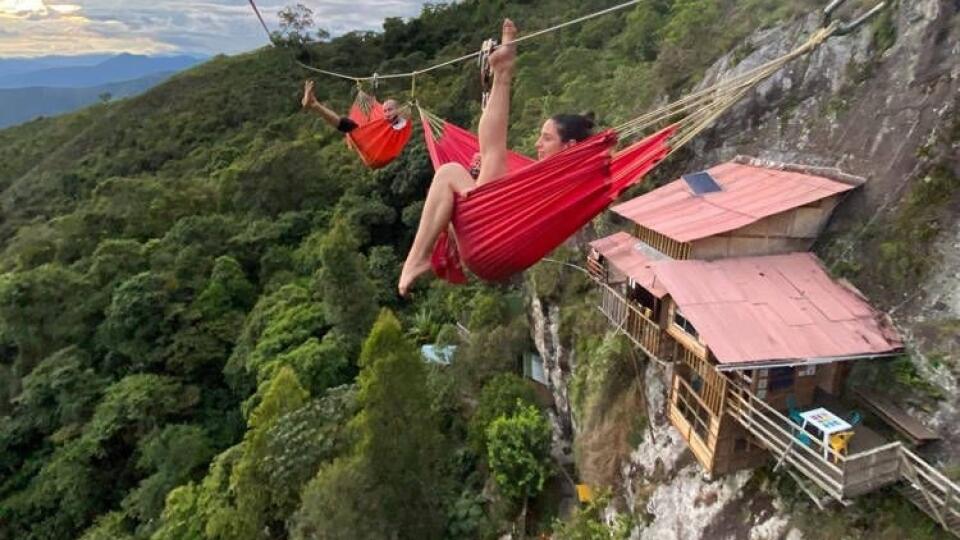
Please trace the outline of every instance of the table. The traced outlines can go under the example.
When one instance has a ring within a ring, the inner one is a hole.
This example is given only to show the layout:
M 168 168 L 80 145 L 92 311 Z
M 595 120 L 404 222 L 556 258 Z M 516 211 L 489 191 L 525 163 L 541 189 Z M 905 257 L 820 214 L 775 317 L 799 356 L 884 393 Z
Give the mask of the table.
M 828 459 L 830 444 L 830 436 L 838 433 L 852 431 L 854 427 L 841 418 L 826 409 L 822 407 L 800 413 L 800 415 L 803 419 L 802 429 L 806 430 L 808 425 L 812 426 L 820 432 L 822 437 L 821 441 L 824 460 Z

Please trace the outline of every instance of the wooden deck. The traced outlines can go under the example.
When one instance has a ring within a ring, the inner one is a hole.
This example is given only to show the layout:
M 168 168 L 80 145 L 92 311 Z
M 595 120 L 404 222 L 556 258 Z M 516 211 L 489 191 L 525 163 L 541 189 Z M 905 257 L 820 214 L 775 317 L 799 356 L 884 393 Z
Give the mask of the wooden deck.
M 808 444 L 799 443 L 797 439 L 798 428 L 792 421 L 743 388 L 731 384 L 726 410 L 777 457 L 777 467 L 789 465 L 804 479 L 810 481 L 830 497 L 841 502 L 894 483 L 900 483 L 905 496 L 949 532 L 960 538 L 960 487 L 900 442 L 885 443 L 879 435 L 864 426 L 857 426 L 848 455 L 838 454 L 814 439 Z
M 906 438 L 916 447 L 940 439 L 939 435 L 924 425 L 897 405 L 888 397 L 878 392 L 863 388 L 859 388 L 854 391 L 860 401 L 878 417 Z

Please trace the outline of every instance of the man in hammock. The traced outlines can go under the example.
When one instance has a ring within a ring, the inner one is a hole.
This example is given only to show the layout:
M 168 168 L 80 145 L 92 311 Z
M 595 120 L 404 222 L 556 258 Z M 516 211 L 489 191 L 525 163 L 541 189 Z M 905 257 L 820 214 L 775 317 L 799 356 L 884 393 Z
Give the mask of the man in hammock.
M 427 195 L 415 239 L 403 267 L 398 286 L 399 294 L 405 297 L 416 279 L 431 269 L 431 253 L 438 236 L 450 225 L 456 195 L 465 195 L 473 189 L 507 173 L 507 132 L 511 86 L 516 54 L 515 45 L 511 45 L 517 33 L 514 23 L 507 18 L 503 24 L 501 45 L 488 58 L 494 75 L 491 94 L 480 120 L 478 132 L 480 148 L 479 171 L 475 179 L 466 168 L 456 163 L 447 163 L 437 169 Z M 539 160 L 559 152 L 589 137 L 592 133 L 593 121 L 589 115 L 557 115 L 544 122 L 536 146 Z
M 341 116 L 317 100 L 314 94 L 315 81 L 307 80 L 304 87 L 304 95 L 302 99 L 302 107 L 307 110 L 313 111 L 319 114 L 328 124 L 344 134 L 348 134 L 359 127 L 355 121 L 346 116 Z M 384 119 L 394 130 L 399 131 L 405 128 L 407 124 L 407 119 L 399 113 L 399 103 L 393 99 L 388 99 L 382 103 Z

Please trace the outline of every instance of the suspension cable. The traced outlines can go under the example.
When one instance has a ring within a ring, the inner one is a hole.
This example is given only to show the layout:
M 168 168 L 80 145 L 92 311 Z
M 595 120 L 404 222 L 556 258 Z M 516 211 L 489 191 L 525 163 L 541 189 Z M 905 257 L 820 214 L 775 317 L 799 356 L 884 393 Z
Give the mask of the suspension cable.
M 517 38 L 511 44 L 515 44 L 598 17 L 638 4 L 644 0 L 630 0 L 620 4 L 567 21 Z M 426 67 L 409 72 L 377 75 L 376 78 L 381 80 L 388 79 L 409 78 L 451 65 L 475 58 L 480 55 L 483 51 L 477 51 Z M 370 81 L 374 80 L 375 76 L 355 76 L 313 67 L 296 60 L 296 64 L 302 68 L 313 72 L 357 82 Z M 271 44 L 273 44 L 273 37 L 254 0 L 248 0 L 265 31 Z

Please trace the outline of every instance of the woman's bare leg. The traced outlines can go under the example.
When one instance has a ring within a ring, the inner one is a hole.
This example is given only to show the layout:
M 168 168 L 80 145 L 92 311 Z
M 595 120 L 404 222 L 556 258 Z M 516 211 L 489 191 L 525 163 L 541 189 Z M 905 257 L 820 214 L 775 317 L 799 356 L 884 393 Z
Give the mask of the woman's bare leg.
M 513 22 L 506 18 L 503 24 L 501 46 L 489 57 L 494 74 L 494 80 L 490 98 L 481 118 L 479 128 L 479 138 L 481 158 L 481 171 L 475 183 L 467 170 L 459 164 L 446 164 L 437 170 L 427 196 L 414 242 L 403 267 L 398 287 L 401 296 L 406 296 L 415 279 L 431 269 L 430 257 L 439 234 L 448 227 L 452 216 L 455 194 L 465 194 L 477 185 L 503 175 L 507 170 L 507 130 L 510 102 L 510 94 L 515 56 L 515 46 L 511 46 L 517 31 Z
M 431 254 L 437 239 L 450 223 L 456 194 L 464 195 L 476 186 L 474 181 L 465 168 L 458 164 L 449 163 L 442 166 L 436 171 L 425 201 L 415 239 L 403 267 L 398 286 L 399 295 L 406 296 L 414 281 L 431 268 Z
M 489 60 L 494 74 L 493 85 L 490 96 L 479 123 L 478 134 L 481 157 L 481 167 L 477 182 L 480 185 L 507 173 L 507 136 L 511 96 L 510 95 L 517 46 L 511 44 L 515 38 L 517 30 L 511 19 L 505 19 L 502 28 L 501 44 L 491 55 Z

